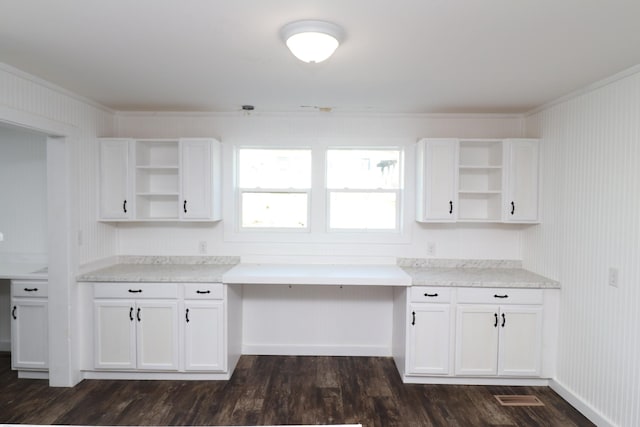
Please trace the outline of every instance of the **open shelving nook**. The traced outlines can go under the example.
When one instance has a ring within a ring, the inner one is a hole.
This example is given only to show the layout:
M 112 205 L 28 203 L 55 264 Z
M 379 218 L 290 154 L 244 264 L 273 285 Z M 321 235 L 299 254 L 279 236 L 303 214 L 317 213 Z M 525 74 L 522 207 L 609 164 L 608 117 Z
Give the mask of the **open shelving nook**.
M 471 139 L 459 141 L 459 163 L 458 168 L 459 178 L 458 199 L 459 205 L 458 222 L 502 222 L 503 167 L 503 140 L 489 140 Z
M 139 219 L 168 220 L 175 220 L 179 215 L 179 179 L 180 175 L 179 166 L 179 140 L 146 140 L 137 142 L 135 155 L 136 179 L 136 187 L 135 191 L 137 215 Z

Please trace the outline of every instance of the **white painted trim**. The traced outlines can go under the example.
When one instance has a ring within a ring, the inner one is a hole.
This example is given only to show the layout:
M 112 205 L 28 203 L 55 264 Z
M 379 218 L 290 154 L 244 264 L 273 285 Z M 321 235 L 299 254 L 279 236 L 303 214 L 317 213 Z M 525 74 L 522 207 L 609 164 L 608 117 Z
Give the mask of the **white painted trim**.
M 115 113 L 116 118 L 121 117 L 203 117 L 218 118 L 245 117 L 249 120 L 253 117 L 271 118 L 284 117 L 298 117 L 302 118 L 317 117 L 339 117 L 362 118 L 401 118 L 434 119 L 521 119 L 524 115 L 516 113 L 403 113 L 381 112 L 359 112 L 337 111 L 329 113 L 313 111 L 252 112 L 248 114 L 243 111 L 223 112 L 205 111 L 117 111 Z
M 129 371 L 83 371 L 81 376 L 85 379 L 99 379 L 122 380 L 229 380 L 231 376 L 229 373 L 203 373 L 163 372 L 151 372 Z
M 69 97 L 78 101 L 84 103 L 108 113 L 114 114 L 115 111 L 95 101 L 77 94 L 57 85 L 28 73 L 3 62 L 0 62 L 0 71 L 4 71 L 17 77 L 28 81 L 36 85 L 47 88 L 67 97 Z
M 616 425 L 574 392 L 556 379 L 552 379 L 549 383 L 550 388 L 560 395 L 565 400 L 568 402 L 592 422 L 600 427 L 615 427 Z
M 353 356 L 357 357 L 361 356 L 370 357 L 391 357 L 391 348 L 388 346 L 343 346 L 321 345 L 278 345 L 242 344 L 242 355 L 281 355 L 285 356 L 289 355 L 302 356 Z
M 505 377 L 499 378 L 495 377 L 489 378 L 467 377 L 429 376 L 422 377 L 406 375 L 402 377 L 404 384 L 430 384 L 453 385 L 488 385 L 511 386 L 549 386 L 549 379 L 543 378 L 513 378 Z
M 590 84 L 566 95 L 546 103 L 531 110 L 523 114 L 522 117 L 526 119 L 528 117 L 550 108 L 554 106 L 568 101 L 594 91 L 635 74 L 640 72 L 640 64 L 638 64 L 615 74 Z
M 70 159 L 69 143 L 66 138 L 75 138 L 78 132 L 77 128 L 67 123 L 57 121 L 32 113 L 0 105 L 0 121 L 43 133 L 47 135 L 47 160 L 48 258 L 48 276 L 51 293 L 49 300 L 49 324 L 55 326 L 49 328 L 49 377 L 51 386 L 72 386 L 81 380 L 77 356 L 80 344 L 74 339 L 77 334 L 78 325 L 71 322 L 72 312 L 77 309 L 71 288 L 75 283 L 72 276 L 75 259 L 74 247 L 71 243 L 71 233 L 72 215 L 69 202 L 71 185 L 69 166 Z M 10 67 L 7 71 L 17 74 L 21 72 Z M 4 65 L 0 63 L 0 70 Z
M 74 126 L 66 123 L 60 122 L 41 116 L 15 109 L 0 104 L 0 122 L 6 123 L 30 130 L 46 134 L 50 136 L 68 136 L 73 134 L 78 130 Z
M 19 370 L 18 373 L 18 378 L 25 379 L 49 379 L 49 372 L 47 371 L 29 371 Z

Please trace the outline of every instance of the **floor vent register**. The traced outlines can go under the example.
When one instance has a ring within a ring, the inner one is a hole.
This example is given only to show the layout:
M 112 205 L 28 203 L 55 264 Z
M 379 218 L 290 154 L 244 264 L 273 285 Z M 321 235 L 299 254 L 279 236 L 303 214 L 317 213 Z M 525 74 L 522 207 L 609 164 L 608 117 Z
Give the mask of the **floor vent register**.
M 494 396 L 502 406 L 545 406 L 536 396 L 530 395 L 496 395 Z

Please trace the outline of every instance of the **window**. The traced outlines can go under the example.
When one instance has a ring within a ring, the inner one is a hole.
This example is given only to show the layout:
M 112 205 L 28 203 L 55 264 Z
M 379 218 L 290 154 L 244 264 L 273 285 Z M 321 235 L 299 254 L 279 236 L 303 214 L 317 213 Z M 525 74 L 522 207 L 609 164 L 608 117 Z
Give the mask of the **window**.
M 327 178 L 328 222 L 330 230 L 376 230 L 399 231 L 401 166 L 401 155 L 399 149 L 328 149 L 327 154 Z
M 238 178 L 240 213 L 240 229 L 294 229 L 304 230 L 308 229 L 311 179 L 311 149 L 264 149 L 242 148 L 238 150 Z

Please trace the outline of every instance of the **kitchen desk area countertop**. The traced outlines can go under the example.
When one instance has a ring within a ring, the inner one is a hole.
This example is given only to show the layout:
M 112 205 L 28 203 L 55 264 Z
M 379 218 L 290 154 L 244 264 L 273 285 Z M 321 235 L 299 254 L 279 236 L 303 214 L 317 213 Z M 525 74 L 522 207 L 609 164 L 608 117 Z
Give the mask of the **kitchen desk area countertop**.
M 394 265 L 351 265 L 329 264 L 239 264 L 223 275 L 223 282 L 230 284 L 280 284 L 303 285 L 351 285 L 386 286 L 411 286 L 411 277 L 400 268 Z

